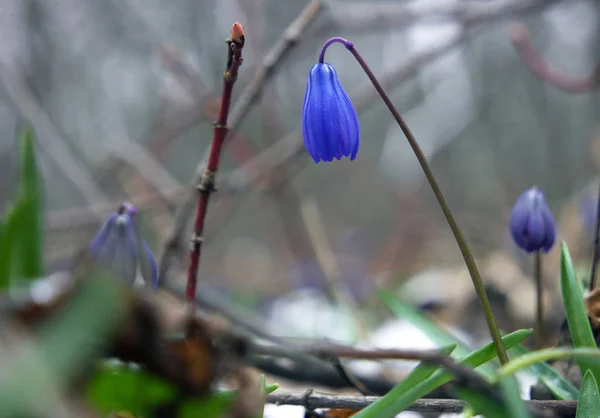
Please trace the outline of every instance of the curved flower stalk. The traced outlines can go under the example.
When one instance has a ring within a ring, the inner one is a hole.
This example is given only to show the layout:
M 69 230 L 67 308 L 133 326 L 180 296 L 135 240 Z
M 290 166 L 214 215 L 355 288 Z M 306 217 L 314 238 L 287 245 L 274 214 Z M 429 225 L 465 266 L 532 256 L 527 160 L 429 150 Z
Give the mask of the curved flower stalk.
M 537 299 L 536 308 L 536 348 L 542 348 L 544 339 L 543 297 L 541 259 L 541 252 L 547 253 L 554 245 L 556 238 L 556 226 L 555 221 L 548 206 L 543 192 L 536 187 L 532 187 L 521 194 L 515 203 L 512 210 L 509 225 L 510 232 L 516 244 L 529 254 L 534 253 L 534 276 L 536 284 L 536 295 Z
M 321 50 L 318 63 L 310 70 L 307 86 L 303 111 L 303 133 L 306 149 L 315 161 L 332 161 L 333 157 L 340 159 L 343 155 L 354 159 L 358 150 L 358 121 L 353 107 L 339 83 L 334 69 L 328 64 L 324 64 L 324 56 L 327 48 L 332 44 L 338 42 L 343 44 L 352 54 L 367 75 L 406 137 L 423 171 L 453 233 L 464 259 L 483 309 L 486 319 L 499 359 L 503 364 L 508 363 L 508 357 L 479 272 L 472 253 L 460 228 L 422 151 L 410 129 L 373 73 L 351 41 L 338 37 L 334 37 L 325 42 Z
M 97 266 L 123 281 L 131 287 L 137 278 L 137 269 L 139 266 L 146 281 L 150 279 L 153 290 L 158 289 L 158 270 L 154 255 L 146 241 L 142 239 L 138 240 L 134 218 L 138 210 L 131 204 L 126 202 L 121 205 L 118 211 L 112 214 L 104 224 L 89 246 L 89 254 Z

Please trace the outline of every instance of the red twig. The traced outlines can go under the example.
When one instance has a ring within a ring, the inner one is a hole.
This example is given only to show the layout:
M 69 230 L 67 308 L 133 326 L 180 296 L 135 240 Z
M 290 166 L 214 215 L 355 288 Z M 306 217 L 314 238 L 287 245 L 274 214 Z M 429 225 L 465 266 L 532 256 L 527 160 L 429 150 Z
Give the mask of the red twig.
M 512 41 L 520 57 L 535 74 L 552 86 L 561 90 L 573 93 L 578 93 L 587 92 L 597 87 L 600 82 L 600 64 L 597 64 L 595 69 L 591 74 L 580 77 L 574 77 L 563 74 L 551 68 L 539 55 L 531 45 L 528 32 L 525 26 L 519 23 L 514 23 L 509 26 L 509 33 Z
M 237 78 L 238 70 L 242 62 L 242 50 L 245 39 L 242 25 L 236 22 L 232 28 L 232 37 L 226 41 L 230 48 L 228 54 L 227 66 L 223 78 L 223 90 L 219 115 L 216 121 L 209 159 L 198 188 L 199 197 L 191 245 L 190 258 L 187 281 L 186 298 L 188 306 L 191 310 L 195 309 L 197 274 L 200 259 L 205 217 L 210 196 L 215 189 L 215 178 L 218 168 L 222 147 L 228 130 L 227 122 L 233 86 Z

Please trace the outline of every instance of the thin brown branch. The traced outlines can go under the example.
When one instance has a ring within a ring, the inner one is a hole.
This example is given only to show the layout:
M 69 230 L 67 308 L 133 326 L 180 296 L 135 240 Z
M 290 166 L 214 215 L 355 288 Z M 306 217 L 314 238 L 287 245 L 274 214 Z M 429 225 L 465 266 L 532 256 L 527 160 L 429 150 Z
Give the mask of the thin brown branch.
M 188 306 L 192 311 L 196 308 L 195 300 L 197 280 L 197 276 L 201 255 L 205 219 L 211 194 L 215 191 L 215 178 L 218 171 L 222 148 L 229 129 L 228 125 L 228 117 L 233 87 L 238 77 L 238 71 L 243 61 L 242 54 L 245 39 L 242 27 L 237 21 L 232 27 L 231 38 L 226 41 L 229 47 L 226 69 L 223 76 L 223 90 L 219 115 L 215 124 L 209 158 L 197 189 L 199 194 L 194 225 L 194 230 L 191 241 L 190 259 L 188 269 L 186 296 Z
M 536 51 L 532 46 L 527 28 L 522 23 L 514 23 L 509 26 L 509 31 L 510 37 L 520 57 L 529 69 L 548 84 L 558 89 L 572 93 L 581 93 L 590 91 L 598 87 L 600 80 L 600 63 L 597 64 L 595 69 L 590 74 L 579 77 L 570 76 L 562 73 L 550 67 Z
M 299 43 L 305 30 L 315 19 L 322 7 L 321 1 L 312 0 L 305 8 L 295 21 L 290 24 L 280 37 L 280 39 L 264 58 L 262 64 L 255 73 L 252 80 L 241 94 L 231 111 L 228 122 L 229 131 L 225 139 L 230 138 L 238 128 L 252 106 L 259 98 L 266 84 L 275 73 L 277 68 L 289 54 L 292 49 Z M 193 206 L 193 195 L 192 190 L 202 176 L 202 168 L 206 163 L 208 157 L 206 153 L 198 164 L 185 201 L 178 209 L 175 216 L 175 222 L 166 240 L 160 260 L 160 268 L 159 275 L 162 281 L 168 270 L 170 261 L 175 252 L 179 250 L 181 239 L 184 233 L 185 225 L 191 213 Z
M 379 397 L 351 396 L 335 396 L 310 393 L 304 395 L 282 394 L 273 393 L 267 397 L 267 402 L 278 405 L 294 405 L 303 406 L 311 410 L 322 408 L 328 408 L 360 410 L 380 399 Z M 459 400 L 449 399 L 421 399 L 409 406 L 406 410 L 424 413 L 459 413 L 465 408 L 465 402 Z M 551 412 L 560 417 L 575 417 L 577 405 L 577 401 L 543 401 L 536 400 L 532 401 L 525 401 L 528 405 L 542 411 Z

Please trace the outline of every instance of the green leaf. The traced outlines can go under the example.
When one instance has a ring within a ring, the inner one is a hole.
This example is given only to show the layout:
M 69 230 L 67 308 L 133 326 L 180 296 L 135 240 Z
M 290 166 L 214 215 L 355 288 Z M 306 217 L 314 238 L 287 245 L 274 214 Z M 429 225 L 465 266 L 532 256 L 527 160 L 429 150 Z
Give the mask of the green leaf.
M 127 411 L 137 416 L 148 415 L 153 408 L 173 400 L 177 392 L 171 384 L 160 379 L 140 368 L 132 367 L 126 364 L 120 365 L 105 365 L 99 369 L 89 384 L 87 391 L 88 398 L 97 411 L 106 414 L 116 411 Z
M 539 362 L 529 366 L 528 370 L 540 380 L 557 399 L 562 400 L 577 400 L 579 392 L 577 388 L 557 372 L 545 362 Z M 520 357 L 528 354 L 531 352 L 521 345 L 517 345 L 509 351 L 516 357 Z
M 561 287 L 566 316 L 574 347 L 581 348 L 597 348 L 586 311 L 581 287 L 576 275 L 572 260 L 566 243 L 562 240 L 561 245 Z M 597 382 L 600 378 L 600 362 L 582 358 L 577 361 L 583 374 L 588 370 L 592 372 Z
M 125 311 L 124 299 L 114 281 L 90 277 L 80 288 L 66 306 L 39 326 L 39 332 L 35 341 L 21 340 L 20 346 L 5 363 L 3 368 L 4 378 L 0 382 L 0 402 L 3 416 L 37 416 L 55 408 L 60 401 L 61 391 L 66 388 L 67 383 L 90 361 L 97 355 L 102 345 L 106 340 L 106 333 L 111 330 Z
M 491 381 L 496 381 L 500 378 L 513 374 L 522 369 L 530 367 L 533 364 L 555 359 L 567 358 L 571 357 L 579 361 L 585 361 L 597 368 L 600 358 L 600 350 L 587 348 L 568 349 L 566 348 L 554 348 L 552 349 L 545 349 L 532 352 L 517 358 L 506 364 L 497 370 L 497 375 L 492 378 Z
M 6 291 L 10 288 L 11 274 L 11 265 L 12 237 L 14 233 L 14 227 L 11 228 L 10 223 L 10 217 L 8 214 L 6 222 L 2 224 L 0 238 L 0 291 Z
M 576 413 L 576 418 L 597 418 L 600 410 L 600 398 L 597 384 L 592 373 L 588 369 L 583 378 Z
M 198 417 L 209 418 L 220 418 L 223 414 L 231 409 L 235 401 L 239 391 L 237 390 L 231 390 L 233 391 L 218 392 L 209 396 L 206 400 L 185 402 L 178 414 L 178 417 L 183 418 L 194 418 Z M 278 388 L 278 384 L 266 386 L 266 393 L 269 394 Z
M 458 358 L 463 357 L 469 354 L 471 350 L 467 345 L 459 341 L 447 331 L 433 321 L 426 317 L 407 303 L 398 298 L 394 295 L 388 292 L 379 289 L 377 292 L 380 298 L 394 314 L 401 318 L 409 321 L 429 337 L 437 346 L 442 346 L 456 343 L 458 348 L 452 353 L 452 357 Z M 480 371 L 485 377 L 490 378 L 495 374 L 492 366 L 486 365 L 481 367 Z
M 438 365 L 427 363 L 420 363 L 410 374 L 384 396 L 377 401 L 363 409 L 352 417 L 372 418 L 381 417 L 395 417 L 398 413 L 397 409 L 394 404 L 397 398 L 429 377 L 437 370 L 440 369 Z M 455 344 L 440 348 L 439 351 L 445 355 L 450 355 L 457 345 Z
M 504 399 L 508 416 L 515 418 L 530 418 L 531 416 L 526 405 L 521 397 L 519 389 L 519 384 L 514 376 L 506 376 L 500 380 L 500 386 Z
M 442 385 L 452 380 L 454 377 L 443 370 L 438 370 L 430 376 L 397 396 L 385 396 L 373 404 L 368 408 L 364 409 L 353 416 L 355 418 L 376 417 L 392 417 L 399 413 L 416 401 Z M 491 343 L 478 349 L 458 360 L 460 364 L 476 368 L 496 357 L 495 346 Z M 507 335 L 502 338 L 504 344 L 507 349 L 515 345 L 520 343 L 532 333 L 532 330 L 519 330 Z M 373 411 L 373 406 L 381 402 L 387 407 L 381 409 L 385 411 L 385 415 L 375 415 L 367 410 Z
M 106 414 L 117 411 L 127 411 L 136 416 L 151 416 L 153 410 L 158 407 L 177 400 L 178 391 L 172 384 L 138 367 L 119 362 L 108 361 L 103 363 L 90 383 L 87 394 L 90 401 L 99 412 Z M 202 399 L 187 398 L 179 405 L 178 417 L 218 417 L 230 410 L 238 394 L 238 389 L 213 393 Z M 266 385 L 263 377 L 260 383 L 261 391 L 265 396 L 277 389 L 278 385 Z
M 268 396 L 266 381 L 265 377 L 262 373 L 259 377 L 259 385 L 260 395 L 262 400 L 263 406 L 257 416 L 259 418 L 264 418 L 264 404 L 266 400 L 267 394 Z
M 455 390 L 459 397 L 468 403 L 477 413 L 482 415 L 487 418 L 515 418 L 506 407 L 506 406 L 503 402 L 499 402 L 495 399 L 491 399 L 483 395 L 478 391 L 462 386 L 455 386 Z
M 11 283 L 15 280 L 35 280 L 43 276 L 43 253 L 42 190 L 38 177 L 38 172 L 34 148 L 33 135 L 30 130 L 26 130 L 21 133 L 19 144 L 20 158 L 20 173 L 18 195 L 17 200 L 9 215 L 10 226 L 11 230 L 7 237 L 8 241 L 7 245 L 11 247 L 10 267 L 11 275 Z

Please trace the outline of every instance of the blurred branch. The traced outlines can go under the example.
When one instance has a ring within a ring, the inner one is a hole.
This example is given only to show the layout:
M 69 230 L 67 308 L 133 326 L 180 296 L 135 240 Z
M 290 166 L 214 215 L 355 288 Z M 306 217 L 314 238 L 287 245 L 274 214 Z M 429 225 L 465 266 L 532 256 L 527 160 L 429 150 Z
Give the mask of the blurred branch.
M 550 85 L 561 90 L 572 93 L 578 93 L 587 92 L 597 88 L 600 82 L 600 63 L 596 64 L 596 68 L 588 75 L 580 77 L 575 77 L 563 74 L 551 68 L 535 50 L 531 44 L 527 28 L 522 23 L 514 23 L 509 26 L 509 33 L 512 41 L 520 57 L 533 73 Z
M 137 172 L 149 183 L 154 184 L 154 190 L 160 194 L 164 190 L 184 190 L 179 182 L 154 158 L 141 146 L 133 142 L 126 140 L 122 140 L 117 143 L 112 144 L 110 148 L 113 154 L 118 158 L 126 162 L 135 168 Z M 167 195 L 163 195 L 166 201 L 171 202 Z
M 277 66 L 288 56 L 292 48 L 296 46 L 298 42 L 302 40 L 302 35 L 305 30 L 314 20 L 322 8 L 321 1 L 312 0 L 301 13 L 296 20 L 291 23 L 281 35 L 279 40 L 264 58 L 262 64 L 255 73 L 252 80 L 241 94 L 231 111 L 228 123 L 229 131 L 225 140 L 230 138 L 236 131 L 254 103 L 258 100 L 267 81 L 275 74 Z M 204 156 L 197 166 L 195 174 L 188 188 L 188 193 L 184 202 L 178 209 L 175 216 L 175 222 L 166 240 L 160 260 L 160 270 L 159 275 L 162 283 L 168 270 L 171 257 L 179 250 L 186 223 L 190 215 L 193 206 L 194 188 L 200 179 L 208 156 L 208 149 Z
M 381 399 L 377 397 L 351 396 L 337 396 L 321 395 L 312 393 L 308 393 L 304 395 L 282 394 L 270 394 L 267 398 L 267 402 L 278 405 L 294 405 L 303 406 L 310 410 L 322 408 L 334 408 L 360 410 Z M 422 399 L 417 401 L 405 410 L 426 413 L 461 413 L 466 405 L 464 401 L 449 399 Z M 577 401 L 528 401 L 524 401 L 530 406 L 545 412 L 555 413 L 559 416 L 564 417 L 571 417 L 575 416 L 577 405 Z
M 23 76 L 5 65 L 0 67 L 0 78 L 8 95 L 22 114 L 33 126 L 37 134 L 38 142 L 45 152 L 55 161 L 56 165 L 63 173 L 66 179 L 72 182 L 89 204 L 97 204 L 106 205 L 109 200 L 98 186 L 91 175 L 77 159 L 68 146 L 66 139 L 62 137 L 48 115 L 41 106 Z M 105 214 L 94 210 L 92 213 L 99 219 L 103 219 Z
M 468 25 L 472 23 L 479 23 L 484 20 L 496 19 L 513 14 L 528 12 L 536 8 L 556 3 L 560 0 L 493 0 L 482 2 L 476 1 L 447 3 L 443 2 L 431 3 L 379 2 L 375 8 L 369 1 L 359 2 L 349 2 L 338 0 L 332 0 L 326 2 L 330 15 L 329 29 L 332 22 L 339 28 L 358 30 L 363 29 L 376 28 L 380 30 L 390 28 L 396 29 L 405 26 L 421 23 L 427 18 L 435 21 L 444 20 L 449 20 Z

